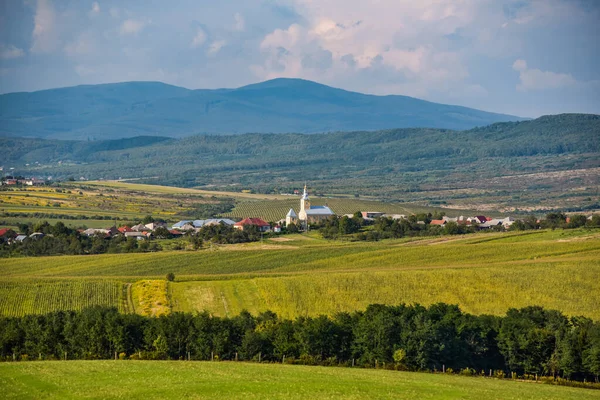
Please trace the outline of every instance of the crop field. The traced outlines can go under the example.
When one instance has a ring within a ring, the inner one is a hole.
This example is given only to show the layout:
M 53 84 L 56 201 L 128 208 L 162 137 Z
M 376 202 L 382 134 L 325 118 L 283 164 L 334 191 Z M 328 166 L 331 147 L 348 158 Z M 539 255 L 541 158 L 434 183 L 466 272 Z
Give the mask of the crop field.
M 78 310 L 91 306 L 98 305 L 118 307 L 122 311 L 126 311 L 125 296 L 123 283 L 111 280 L 97 280 L 93 281 L 83 280 L 8 280 L 0 281 L 0 315 L 7 316 L 22 316 L 28 314 L 39 314 L 62 310 Z
M 508 233 L 486 233 L 455 237 L 390 240 L 374 243 L 326 241 L 314 235 L 288 235 L 258 243 L 218 246 L 192 251 L 83 256 L 69 256 L 4 259 L 0 261 L 0 274 L 3 284 L 18 292 L 18 282 L 28 285 L 38 282 L 86 280 L 133 283 L 133 294 L 127 303 L 133 303 L 136 312 L 149 315 L 173 311 L 209 311 L 217 316 L 234 315 L 245 309 L 255 313 L 269 309 L 287 317 L 363 309 L 368 304 L 430 303 L 443 302 L 459 304 L 465 312 L 503 315 L 509 307 L 537 305 L 560 310 L 568 315 L 581 315 L 600 320 L 600 231 L 583 229 Z M 17 296 L 2 296 L 4 315 L 20 302 Z M 176 281 L 166 285 L 165 275 L 170 272 L 176 275 Z M 40 312 L 34 308 L 25 312 Z
M 233 362 L 138 361 L 43 361 L 0 364 L 0 385 L 5 399 L 43 398 L 48 399 L 179 399 L 183 398 L 202 399 L 242 398 L 247 399 L 303 399 L 308 398 L 331 399 L 337 398 L 352 399 L 379 399 L 390 398 L 410 400 L 425 399 L 512 399 L 583 400 L 600 398 L 600 393 L 596 390 L 557 386 L 488 378 L 465 377 L 454 375 L 405 372 L 383 370 Z
M 84 183 L 88 186 L 106 190 L 107 188 L 117 191 L 134 191 L 150 193 L 156 196 L 173 195 L 193 195 L 222 198 L 234 198 L 236 206 L 231 212 L 223 214 L 223 216 L 238 219 L 249 217 L 258 217 L 268 221 L 277 221 L 284 218 L 290 208 L 294 208 L 298 213 L 299 209 L 299 196 L 294 196 L 279 194 L 259 194 L 236 192 L 212 191 L 200 189 L 194 189 L 111 181 L 95 181 Z M 442 211 L 458 215 L 468 211 L 449 210 L 440 208 L 428 207 L 415 204 L 381 202 L 374 199 L 362 199 L 339 197 L 334 198 L 316 197 L 312 196 L 311 201 L 313 205 L 328 205 L 338 215 L 355 213 L 357 211 L 378 211 L 393 214 L 408 214 L 422 212 Z
M 262 201 L 247 201 L 237 203 L 235 208 L 229 213 L 225 214 L 225 216 L 236 218 L 253 217 L 258 217 L 268 221 L 278 221 L 284 218 L 291 207 L 298 213 L 299 211 L 299 200 L 298 196 L 284 200 Z M 410 215 L 414 211 L 414 207 L 409 210 L 403 205 L 364 200 L 329 198 L 311 198 L 311 205 L 327 205 L 331 208 L 333 212 L 339 215 L 348 214 L 353 214 L 358 211 L 376 211 L 394 214 L 406 214 Z

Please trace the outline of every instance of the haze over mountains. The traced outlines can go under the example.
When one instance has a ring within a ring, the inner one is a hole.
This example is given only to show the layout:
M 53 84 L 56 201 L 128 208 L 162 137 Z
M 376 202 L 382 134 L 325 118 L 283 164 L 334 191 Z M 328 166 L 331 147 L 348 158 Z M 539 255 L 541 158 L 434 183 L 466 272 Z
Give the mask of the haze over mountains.
M 83 140 L 116 139 L 143 135 L 152 136 L 183 137 L 201 133 L 223 134 L 252 132 L 261 133 L 312 133 L 334 131 L 349 131 L 417 127 L 439 128 L 463 130 L 499 122 L 524 120 L 520 117 L 492 113 L 459 106 L 439 104 L 399 95 L 381 96 L 367 95 L 334 88 L 306 80 L 281 78 L 235 89 L 191 90 L 158 82 L 129 82 L 113 84 L 88 85 L 26 93 L 13 93 L 0 95 L 0 135 L 9 136 Z

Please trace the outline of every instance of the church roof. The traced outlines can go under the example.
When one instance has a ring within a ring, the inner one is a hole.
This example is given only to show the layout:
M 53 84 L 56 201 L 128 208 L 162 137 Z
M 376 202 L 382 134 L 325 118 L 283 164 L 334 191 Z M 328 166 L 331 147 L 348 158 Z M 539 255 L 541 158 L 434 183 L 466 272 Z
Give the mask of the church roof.
M 295 218 L 297 217 L 297 215 L 293 209 L 291 208 L 287 214 L 286 217 L 290 217 Z
M 326 206 L 311 206 L 310 209 L 307 209 L 306 212 L 307 215 L 334 215 L 333 211 L 328 207 Z

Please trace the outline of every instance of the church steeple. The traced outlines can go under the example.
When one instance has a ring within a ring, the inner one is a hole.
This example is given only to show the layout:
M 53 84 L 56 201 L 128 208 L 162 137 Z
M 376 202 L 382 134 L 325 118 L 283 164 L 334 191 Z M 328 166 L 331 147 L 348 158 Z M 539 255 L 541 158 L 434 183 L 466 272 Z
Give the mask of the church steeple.
M 310 208 L 310 202 L 309 198 L 306 184 L 305 183 L 304 190 L 301 200 L 301 211 L 309 210 Z

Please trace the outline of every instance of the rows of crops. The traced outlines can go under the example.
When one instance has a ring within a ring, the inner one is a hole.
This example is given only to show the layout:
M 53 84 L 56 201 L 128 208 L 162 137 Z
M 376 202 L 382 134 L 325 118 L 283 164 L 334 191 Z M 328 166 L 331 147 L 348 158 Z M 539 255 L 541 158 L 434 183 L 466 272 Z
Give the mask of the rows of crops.
M 201 311 L 206 310 L 215 315 L 235 315 L 245 309 L 255 314 L 269 310 L 287 318 L 305 315 L 333 314 L 363 309 L 369 304 L 384 304 L 417 303 L 427 305 L 439 302 L 458 304 L 466 313 L 504 315 L 509 307 L 519 308 L 534 304 L 561 311 L 568 315 L 582 315 L 596 319 L 600 318 L 600 264 L 581 262 L 548 264 L 544 263 L 516 269 L 503 267 L 446 269 L 442 268 L 417 270 L 373 271 L 363 272 L 306 274 L 287 276 L 219 281 L 179 282 L 171 284 L 176 311 Z
M 265 250 L 259 243 L 247 247 L 231 246 L 213 250 L 207 249 L 197 252 L 175 252 L 112 254 L 85 256 L 34 257 L 5 259 L 0 266 L 0 275 L 13 278 L 46 277 L 129 277 L 162 278 L 171 271 L 178 276 L 197 276 L 241 274 L 257 276 L 266 273 L 303 273 L 309 271 L 324 270 L 328 271 L 409 269 L 483 267 L 494 265 L 504 265 L 515 268 L 523 267 L 543 261 L 548 263 L 569 260 L 589 260 L 593 263 L 600 263 L 600 241 L 597 237 L 569 236 L 547 231 L 529 235 L 513 234 L 487 234 L 469 235 L 462 238 L 445 237 L 415 241 L 388 241 L 372 243 L 348 243 L 314 240 L 301 235 L 289 235 L 283 238 L 287 242 L 265 241 L 268 246 Z M 579 231 L 580 236 L 587 233 Z
M 0 316 L 22 316 L 28 314 L 39 314 L 62 310 L 79 310 L 86 307 L 98 305 L 118 307 L 121 311 L 125 311 L 123 283 L 111 280 L 101 281 L 62 280 L 49 282 L 45 281 L 0 281 Z
M 293 208 L 298 214 L 300 205 L 300 201 L 298 197 L 294 197 L 289 199 L 283 200 L 248 201 L 238 203 L 234 209 L 229 213 L 224 215 L 235 218 L 258 217 L 268 221 L 279 221 L 285 217 L 290 208 Z M 409 210 L 403 206 L 397 204 L 354 199 L 340 199 L 332 198 L 328 199 L 320 198 L 314 198 L 310 200 L 312 205 L 328 205 L 336 215 L 352 214 L 358 211 L 376 211 L 394 214 L 410 214 Z

